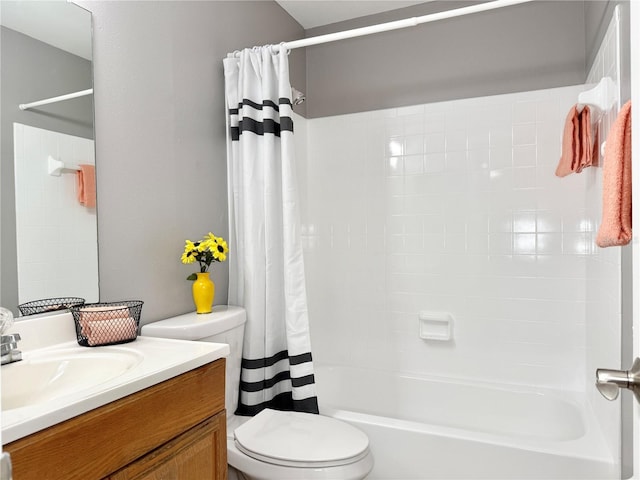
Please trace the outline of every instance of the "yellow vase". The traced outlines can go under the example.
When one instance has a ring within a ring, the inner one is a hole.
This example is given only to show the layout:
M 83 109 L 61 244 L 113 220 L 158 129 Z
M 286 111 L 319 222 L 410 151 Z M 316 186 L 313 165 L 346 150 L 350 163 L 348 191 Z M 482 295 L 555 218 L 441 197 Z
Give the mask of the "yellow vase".
M 193 283 L 192 289 L 193 297 L 196 308 L 196 313 L 201 314 L 212 313 L 212 307 L 215 295 L 215 284 L 209 277 L 209 272 L 205 272 L 203 273 L 197 273 L 197 279 Z

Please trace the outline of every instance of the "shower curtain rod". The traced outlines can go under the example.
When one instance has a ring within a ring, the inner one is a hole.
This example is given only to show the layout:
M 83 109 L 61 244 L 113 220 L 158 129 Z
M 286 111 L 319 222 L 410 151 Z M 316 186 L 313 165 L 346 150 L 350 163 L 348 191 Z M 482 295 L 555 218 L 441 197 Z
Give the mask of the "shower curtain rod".
M 480 4 L 411 18 L 339 32 L 332 33 L 288 42 L 284 42 L 279 45 L 274 45 L 274 47 L 283 47 L 289 49 L 299 48 L 351 38 L 382 32 L 399 29 L 450 18 L 481 12 L 533 1 L 534 0 L 496 0 Z
M 23 104 L 19 104 L 20 110 L 25 110 L 39 106 L 55 103 L 66 100 L 76 98 L 93 94 L 93 89 L 88 89 L 76 92 L 46 99 L 29 103 Z

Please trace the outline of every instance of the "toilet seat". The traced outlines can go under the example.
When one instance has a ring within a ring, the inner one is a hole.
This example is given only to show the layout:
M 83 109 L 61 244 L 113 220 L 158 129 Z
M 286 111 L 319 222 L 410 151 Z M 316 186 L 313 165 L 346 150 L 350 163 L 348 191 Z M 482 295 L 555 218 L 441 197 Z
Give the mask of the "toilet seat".
M 310 468 L 334 467 L 358 462 L 369 454 L 369 441 L 365 434 L 351 425 L 329 417 L 299 412 L 279 411 L 267 408 L 234 430 L 235 445 L 241 452 L 257 460 L 276 465 L 289 467 Z

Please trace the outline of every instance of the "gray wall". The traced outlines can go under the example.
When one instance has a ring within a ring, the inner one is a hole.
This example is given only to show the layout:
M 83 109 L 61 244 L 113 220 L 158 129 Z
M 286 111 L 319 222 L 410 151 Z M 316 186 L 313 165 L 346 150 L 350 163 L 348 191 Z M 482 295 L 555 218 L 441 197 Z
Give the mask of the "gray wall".
M 309 118 L 454 99 L 531 90 L 580 83 L 585 79 L 585 47 L 584 6 L 582 1 L 538 1 L 530 3 L 358 38 L 307 48 L 307 113 Z M 478 2 L 437 1 L 309 30 L 305 36 L 312 36 L 457 8 Z
M 180 261 L 185 239 L 197 239 L 209 231 L 228 239 L 227 212 L 225 118 L 222 60 L 226 53 L 237 49 L 303 37 L 304 30 L 274 2 L 253 1 L 177 2 L 122 2 L 81 0 L 79 4 L 93 12 L 94 34 L 95 110 L 100 286 L 101 299 L 107 301 L 128 298 L 144 299 L 143 323 L 194 310 L 187 275 L 194 271 L 193 266 L 183 266 Z M 213 265 L 213 278 L 216 283 L 216 304 L 226 303 L 229 272 L 225 263 Z M 296 51 L 290 57 L 293 85 L 305 85 L 304 51 Z
M 612 15 L 615 5 L 620 2 L 609 0 L 587 0 L 584 2 L 585 34 L 585 43 L 587 55 L 587 64 L 590 65 L 593 61 L 596 55 L 605 33 Z
M 18 303 L 16 251 L 16 235 L 13 142 L 13 123 L 16 122 L 36 127 L 87 138 L 93 138 L 93 104 L 90 96 L 26 111 L 19 110 L 18 105 L 92 87 L 91 62 L 61 50 L 5 27 L 0 27 L 0 57 L 2 61 L 0 88 L 1 149 L 0 154 L 0 218 L 1 222 L 0 239 L 0 304 L 17 312 L 15 308 Z
M 78 3 L 93 12 L 100 275 L 101 300 L 136 298 L 144 299 L 143 323 L 194 309 L 185 277 L 194 269 L 179 263 L 185 238 L 195 239 L 208 231 L 228 237 L 222 59 L 226 53 L 243 47 L 302 38 L 305 31 L 274 2 L 183 2 L 119 2 L 82 0 Z M 290 54 L 292 83 L 300 89 L 306 85 L 308 115 L 312 117 L 418 103 L 584 82 L 586 56 L 583 2 L 537 2 L 468 17 L 327 45 L 295 50 Z M 465 5 L 469 2 L 436 2 L 331 26 L 333 31 Z M 227 264 L 218 264 L 212 269 L 217 286 L 216 303 L 226 303 Z M 331 30 L 320 28 L 305 32 L 308 37 Z

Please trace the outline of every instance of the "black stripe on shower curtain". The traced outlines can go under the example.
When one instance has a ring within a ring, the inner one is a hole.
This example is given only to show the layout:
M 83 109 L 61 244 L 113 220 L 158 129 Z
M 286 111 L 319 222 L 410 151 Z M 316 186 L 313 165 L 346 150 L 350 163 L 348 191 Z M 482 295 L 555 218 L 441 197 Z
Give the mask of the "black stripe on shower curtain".
M 293 132 L 293 122 L 290 116 L 278 116 L 278 120 L 267 118 L 260 120 L 255 119 L 250 116 L 252 112 L 248 109 L 243 110 L 243 116 L 241 120 L 236 120 L 239 113 L 243 106 L 247 106 L 257 111 L 265 112 L 265 107 L 272 109 L 276 112 L 279 112 L 279 106 L 271 101 L 265 100 L 261 105 L 248 99 L 244 99 L 236 109 L 229 109 L 229 114 L 231 118 L 230 132 L 232 141 L 238 141 L 242 132 L 251 132 L 258 135 L 271 134 L 280 137 L 281 131 L 288 131 Z M 285 98 L 279 98 L 279 105 L 291 105 L 290 99 Z
M 294 400 L 291 392 L 286 392 L 277 395 L 270 401 L 252 405 L 246 405 L 240 402 L 238 409 L 235 413 L 236 415 L 247 416 L 254 416 L 266 408 L 284 411 L 294 411 L 318 414 L 317 397 Z
M 237 115 L 240 109 L 244 106 L 249 106 L 257 110 L 263 110 L 263 107 L 269 107 L 279 112 L 279 105 L 292 105 L 290 99 L 282 97 L 278 99 L 278 104 L 270 100 L 264 100 L 261 104 L 245 98 L 239 103 L 238 108 L 230 109 L 229 112 L 232 115 Z
M 292 376 L 289 366 L 303 366 L 313 360 L 310 352 L 289 357 L 288 350 L 283 350 L 270 357 L 257 359 L 250 359 L 242 358 L 242 377 L 240 383 L 240 391 L 245 393 L 241 396 L 236 414 L 253 416 L 265 408 L 280 410 L 292 410 L 318 414 L 317 397 L 311 397 L 300 400 L 296 400 L 292 398 L 291 386 L 296 388 L 314 384 L 316 379 L 313 374 L 304 375 L 299 377 Z M 254 403 L 244 402 L 243 398 L 251 398 L 251 393 L 264 392 L 275 388 L 279 390 L 285 390 L 275 394 L 271 400 Z M 271 369 L 272 376 L 255 381 L 242 380 L 254 372 L 259 375 L 264 371 L 268 371 L 269 367 L 278 369 L 275 375 Z

